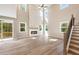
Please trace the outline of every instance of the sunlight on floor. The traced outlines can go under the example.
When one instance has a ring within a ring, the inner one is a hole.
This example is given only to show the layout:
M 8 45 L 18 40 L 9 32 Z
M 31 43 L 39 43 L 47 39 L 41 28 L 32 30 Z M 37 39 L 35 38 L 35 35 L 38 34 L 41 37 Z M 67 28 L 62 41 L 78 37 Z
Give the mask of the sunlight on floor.
M 14 39 L 12 38 L 7 38 L 3 39 L 0 39 L 0 41 L 12 41 Z
M 58 39 L 49 39 L 49 41 L 58 41 Z
M 32 37 L 32 39 L 36 39 L 36 37 Z

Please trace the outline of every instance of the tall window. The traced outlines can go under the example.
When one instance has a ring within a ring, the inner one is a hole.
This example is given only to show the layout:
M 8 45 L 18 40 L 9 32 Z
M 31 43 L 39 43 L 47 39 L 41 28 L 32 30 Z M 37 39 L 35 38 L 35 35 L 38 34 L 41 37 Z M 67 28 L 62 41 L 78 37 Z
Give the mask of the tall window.
M 27 5 L 26 4 L 22 4 L 21 3 L 20 8 L 22 11 L 26 11 L 27 7 Z
M 20 25 L 19 29 L 20 27 L 20 32 L 25 32 L 25 23 L 24 22 L 20 22 L 19 25 Z
M 42 19 L 42 23 L 43 24 L 39 25 L 39 29 L 42 33 L 43 34 L 46 36 L 48 36 L 48 17 L 47 19 L 48 13 L 48 6 L 44 5 L 41 5 L 40 8 L 41 8 L 40 11 L 40 15 Z

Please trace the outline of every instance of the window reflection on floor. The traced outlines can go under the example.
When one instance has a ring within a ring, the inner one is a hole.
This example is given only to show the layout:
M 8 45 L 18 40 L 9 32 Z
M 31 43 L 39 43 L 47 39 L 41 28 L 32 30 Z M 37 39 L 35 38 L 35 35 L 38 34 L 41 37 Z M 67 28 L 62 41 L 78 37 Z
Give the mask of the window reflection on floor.
M 49 41 L 58 41 L 58 39 L 49 39 Z

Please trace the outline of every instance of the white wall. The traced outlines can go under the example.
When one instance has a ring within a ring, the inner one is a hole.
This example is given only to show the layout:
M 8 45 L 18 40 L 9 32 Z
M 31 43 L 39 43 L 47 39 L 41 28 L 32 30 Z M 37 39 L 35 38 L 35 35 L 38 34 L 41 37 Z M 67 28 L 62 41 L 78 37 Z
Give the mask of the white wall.
M 16 4 L 0 4 L 0 15 L 5 16 L 12 17 L 16 18 Z
M 57 4 L 53 5 L 52 6 L 49 10 L 48 18 L 49 20 L 48 28 L 49 30 L 49 35 L 55 37 L 63 39 L 64 38 L 63 34 L 64 35 L 60 30 L 61 30 L 60 27 L 60 23 L 63 22 L 68 21 L 68 23 L 71 19 L 72 14 L 73 14 L 75 18 L 76 24 L 79 23 L 78 20 L 79 22 L 79 16 L 78 18 L 79 14 L 79 5 L 73 4 L 75 5 L 71 5 L 63 10 L 60 10 L 60 6 Z
M 29 27 L 34 27 L 32 28 L 39 27 L 40 24 L 41 26 L 42 21 L 42 17 L 40 15 L 40 7 L 39 9 L 37 5 L 29 5 Z

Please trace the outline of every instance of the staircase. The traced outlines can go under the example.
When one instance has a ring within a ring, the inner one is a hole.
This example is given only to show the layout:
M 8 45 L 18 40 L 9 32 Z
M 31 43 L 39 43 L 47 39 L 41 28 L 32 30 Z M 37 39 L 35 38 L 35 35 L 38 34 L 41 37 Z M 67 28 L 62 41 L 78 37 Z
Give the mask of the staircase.
M 74 25 L 74 27 L 72 31 L 71 38 L 68 50 L 67 54 L 70 55 L 79 55 L 79 25 Z

